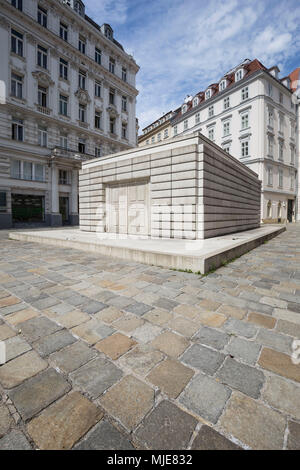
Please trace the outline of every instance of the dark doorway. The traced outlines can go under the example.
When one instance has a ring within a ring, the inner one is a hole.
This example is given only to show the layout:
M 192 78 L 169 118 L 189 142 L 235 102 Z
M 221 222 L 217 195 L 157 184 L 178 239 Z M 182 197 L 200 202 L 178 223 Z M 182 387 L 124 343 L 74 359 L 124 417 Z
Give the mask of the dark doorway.
M 13 222 L 39 223 L 44 221 L 44 196 L 40 196 L 19 194 L 12 194 L 12 214 Z
M 293 209 L 294 201 L 289 199 L 288 201 L 287 216 L 288 221 L 291 222 L 293 221 Z
M 68 224 L 69 222 L 69 198 L 67 197 L 59 197 L 59 211 L 62 216 L 62 223 L 64 224 Z

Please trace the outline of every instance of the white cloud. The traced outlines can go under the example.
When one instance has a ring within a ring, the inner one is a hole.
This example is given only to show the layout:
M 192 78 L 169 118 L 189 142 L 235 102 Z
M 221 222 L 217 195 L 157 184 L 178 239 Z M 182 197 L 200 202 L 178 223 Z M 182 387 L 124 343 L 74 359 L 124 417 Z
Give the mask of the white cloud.
M 300 42 L 299 37 L 300 10 L 297 0 L 289 0 L 289 8 L 279 0 L 218 0 L 211 1 L 203 0 L 126 0 L 118 0 L 115 4 L 116 12 L 108 0 L 104 0 L 101 7 L 101 15 L 107 15 L 111 13 L 121 26 L 114 33 L 128 52 L 133 53 L 135 59 L 141 68 L 137 76 L 137 87 L 140 91 L 137 103 L 137 113 L 141 129 L 164 113 L 180 106 L 186 94 L 193 94 L 206 88 L 209 84 L 219 80 L 223 74 L 246 58 L 257 58 L 269 67 L 280 62 L 284 65 L 299 53 Z M 95 0 L 85 0 L 91 11 L 97 13 L 97 20 L 100 15 L 96 8 L 99 2 Z M 108 17 L 103 20 L 113 23 Z M 288 69 L 281 72 L 287 73 Z

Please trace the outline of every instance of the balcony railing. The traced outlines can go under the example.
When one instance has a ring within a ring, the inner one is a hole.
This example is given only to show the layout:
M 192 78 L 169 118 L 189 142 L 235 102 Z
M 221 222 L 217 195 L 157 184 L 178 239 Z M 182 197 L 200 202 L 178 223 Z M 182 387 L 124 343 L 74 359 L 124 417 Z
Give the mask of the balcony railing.
M 51 149 L 51 156 L 54 157 L 66 158 L 81 161 L 86 161 L 96 157 L 95 156 L 91 154 L 80 152 L 78 150 L 74 150 L 58 146 L 57 146 Z

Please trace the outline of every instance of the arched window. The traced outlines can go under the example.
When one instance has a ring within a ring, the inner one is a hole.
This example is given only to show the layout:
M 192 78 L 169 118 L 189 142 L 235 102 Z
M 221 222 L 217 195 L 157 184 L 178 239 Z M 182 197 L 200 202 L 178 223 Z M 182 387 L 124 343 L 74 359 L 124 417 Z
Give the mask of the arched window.
M 197 106 L 199 101 L 198 98 L 199 97 L 195 97 L 193 101 L 193 107 Z
M 272 214 L 272 204 L 270 200 L 269 199 L 267 206 L 267 218 L 271 218 Z
M 211 91 L 212 90 L 208 89 L 205 94 L 205 99 L 209 99 L 211 96 Z
M 281 201 L 278 202 L 277 213 L 277 217 L 280 218 L 282 217 L 282 205 Z
M 182 107 L 182 114 L 184 114 L 187 110 L 187 106 L 185 103 Z

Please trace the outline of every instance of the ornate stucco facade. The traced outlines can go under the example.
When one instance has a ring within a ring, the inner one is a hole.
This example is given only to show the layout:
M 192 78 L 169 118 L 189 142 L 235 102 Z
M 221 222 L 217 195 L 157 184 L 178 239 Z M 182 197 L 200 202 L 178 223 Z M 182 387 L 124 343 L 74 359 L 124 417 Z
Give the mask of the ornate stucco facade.
M 41 222 L 51 225 L 60 225 L 64 223 L 78 224 L 78 172 L 82 161 L 136 147 L 136 98 L 137 94 L 135 76 L 139 69 L 132 56 L 128 55 L 114 37 L 112 28 L 106 23 L 100 27 L 85 14 L 85 7 L 81 1 L 45 0 L 0 0 L 0 38 L 1 42 L 0 93 L 0 227 L 8 227 L 17 222 Z

